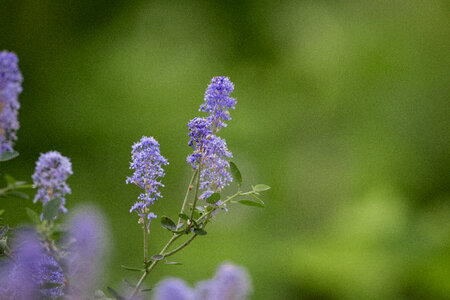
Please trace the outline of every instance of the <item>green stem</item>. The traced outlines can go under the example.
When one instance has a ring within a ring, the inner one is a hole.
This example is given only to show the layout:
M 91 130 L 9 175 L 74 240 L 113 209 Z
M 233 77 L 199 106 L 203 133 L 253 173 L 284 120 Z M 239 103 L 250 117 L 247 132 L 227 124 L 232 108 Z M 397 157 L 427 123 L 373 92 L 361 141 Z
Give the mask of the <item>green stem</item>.
M 240 196 L 253 194 L 254 192 L 252 191 L 243 193 L 239 191 L 238 192 L 231 196 L 230 196 L 224 201 L 214 209 L 207 212 L 200 217 L 196 220 L 196 223 L 198 223 L 203 219 L 206 217 L 210 216 L 211 214 L 219 208 L 223 207 L 224 205 L 232 200 L 237 197 Z
M 196 234 L 192 235 L 187 241 L 176 248 L 164 254 L 164 257 L 167 257 L 172 255 L 176 253 L 185 247 L 189 245 L 192 240 L 198 235 Z
M 146 267 L 143 274 L 137 284 L 132 294 L 129 299 L 134 299 L 135 297 L 138 293 L 141 286 L 148 275 L 151 271 L 156 265 L 159 261 L 155 260 L 149 265 L 151 266 Z M 164 253 L 171 244 L 183 234 L 174 234 L 168 242 L 162 249 L 158 254 L 163 255 Z
M 187 204 L 188 196 L 192 188 L 192 185 L 194 181 L 195 177 L 197 173 L 197 169 L 193 174 L 190 181 L 188 188 L 186 192 L 182 207 L 181 206 L 180 214 L 184 213 L 185 208 Z M 179 217 L 177 225 L 177 230 L 180 225 L 182 221 L 181 217 Z
M 146 265 L 148 261 L 148 235 L 146 225 L 146 221 L 144 216 L 143 221 L 143 225 L 144 243 L 144 265 Z
M 195 193 L 193 205 L 191 214 L 190 219 L 193 220 L 193 217 L 197 201 L 198 201 L 198 195 L 200 182 L 201 172 L 202 163 L 202 159 L 200 159 L 200 160 L 197 172 L 196 188 Z

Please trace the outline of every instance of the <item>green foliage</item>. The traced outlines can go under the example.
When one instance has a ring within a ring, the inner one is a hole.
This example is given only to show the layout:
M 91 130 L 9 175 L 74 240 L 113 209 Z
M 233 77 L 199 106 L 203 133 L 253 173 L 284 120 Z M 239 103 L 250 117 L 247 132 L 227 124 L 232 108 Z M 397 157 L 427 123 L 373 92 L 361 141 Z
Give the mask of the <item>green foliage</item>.
M 11 160 L 15 158 L 19 155 L 19 153 L 15 151 L 11 152 L 7 152 L 3 153 L 0 157 L 0 162 L 3 162 Z
M 242 176 L 240 171 L 234 162 L 230 162 L 230 168 L 232 176 L 234 180 L 237 184 L 239 188 L 240 189 L 242 185 Z
M 257 184 L 259 185 L 254 185 L 256 186 L 252 187 L 254 191 L 259 192 L 265 191 L 270 189 L 270 186 L 263 184 Z
M 174 221 L 170 218 L 166 216 L 163 216 L 161 219 L 161 225 L 162 227 L 167 229 L 171 231 L 176 231 L 176 225 Z
M 253 201 L 249 200 L 238 200 L 240 201 L 236 201 L 239 203 L 247 206 L 251 206 L 255 207 L 264 208 L 264 205 L 258 202 Z
M 56 218 L 57 218 L 60 212 L 61 200 L 59 197 L 54 197 L 43 207 L 43 211 L 42 215 L 44 220 L 48 221 L 52 221 Z
M 209 197 L 206 200 L 206 202 L 210 204 L 214 204 L 221 199 L 221 197 L 220 193 L 216 193 L 218 192 L 214 193 Z

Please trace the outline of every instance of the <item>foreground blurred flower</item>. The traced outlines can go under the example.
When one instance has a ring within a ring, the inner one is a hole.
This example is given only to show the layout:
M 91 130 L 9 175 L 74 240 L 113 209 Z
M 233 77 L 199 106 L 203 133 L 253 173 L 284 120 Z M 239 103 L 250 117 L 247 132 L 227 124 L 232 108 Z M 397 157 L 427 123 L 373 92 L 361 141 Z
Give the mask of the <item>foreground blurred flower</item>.
M 71 295 L 75 295 L 84 299 L 91 295 L 100 279 L 101 273 L 106 260 L 108 245 L 108 235 L 105 231 L 106 226 L 103 216 L 94 208 L 90 207 L 77 210 L 72 216 L 68 223 L 69 232 L 68 237 L 67 261 L 68 275 L 70 283 Z
M 6 152 L 13 151 L 14 141 L 16 141 L 17 137 L 16 133 L 19 128 L 18 115 L 18 109 L 20 108 L 20 104 L 18 100 L 18 96 L 22 90 L 21 84 L 23 80 L 22 76 L 18 67 L 18 57 L 13 53 L 5 51 L 0 52 L 0 156 Z
M 148 210 L 150 205 L 159 198 L 163 198 L 158 188 L 160 186 L 165 186 L 158 180 L 165 176 L 164 170 L 161 166 L 169 164 L 166 158 L 165 158 L 160 154 L 159 143 L 152 137 L 144 137 L 132 146 L 132 160 L 129 168 L 135 170 L 133 176 L 126 179 L 126 183 L 134 183 L 145 191 L 140 194 L 137 201 L 131 208 L 130 212 L 136 211 L 140 218 L 140 223 L 143 223 L 143 218 L 147 218 L 149 220 L 147 227 L 150 223 L 151 220 L 157 216 Z
M 60 210 L 65 214 L 68 210 L 64 207 L 65 203 L 65 195 L 72 192 L 66 182 L 66 181 L 69 176 L 73 174 L 71 162 L 68 158 L 63 156 L 58 151 L 51 151 L 46 153 L 41 154 L 36 164 L 35 172 L 32 176 L 33 182 L 33 186 L 38 189 L 37 193 L 34 199 L 34 203 L 40 200 L 44 206 L 52 199 L 56 197 L 60 198 L 61 200 Z
M 21 233 L 13 246 L 13 258 L 0 268 L 0 299 L 56 299 L 62 296 L 65 283 L 64 275 L 61 268 L 55 260 L 41 245 L 35 234 L 29 233 Z
M 155 294 L 153 299 L 156 300 L 194 300 L 194 295 L 192 290 L 183 280 L 176 278 L 169 278 L 160 282 L 157 286 Z
M 251 287 L 249 275 L 245 269 L 230 263 L 223 263 L 218 269 L 215 275 L 212 279 L 198 282 L 194 291 L 181 279 L 173 278 L 166 279 L 157 284 L 153 300 L 245 300 L 251 294 Z

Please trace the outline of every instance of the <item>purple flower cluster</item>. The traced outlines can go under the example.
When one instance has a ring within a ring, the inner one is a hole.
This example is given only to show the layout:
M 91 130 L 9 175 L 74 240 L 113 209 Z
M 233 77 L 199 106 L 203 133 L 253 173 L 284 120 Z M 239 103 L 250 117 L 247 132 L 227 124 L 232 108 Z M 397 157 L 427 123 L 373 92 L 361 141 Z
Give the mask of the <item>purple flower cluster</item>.
M 150 222 L 152 218 L 156 218 L 156 215 L 149 211 L 149 206 L 158 199 L 163 197 L 157 187 L 164 186 L 159 180 L 161 178 L 165 176 L 164 170 L 161 166 L 169 164 L 166 158 L 165 158 L 160 154 L 159 143 L 152 137 L 144 137 L 132 146 L 132 160 L 129 168 L 135 170 L 133 176 L 126 179 L 126 183 L 134 183 L 145 191 L 140 194 L 137 202 L 131 207 L 130 212 L 136 211 L 141 218 L 139 222 L 143 222 L 142 218 L 146 217 Z
M 18 58 L 14 53 L 3 51 L 0 54 L 0 155 L 6 152 L 13 151 L 14 141 L 16 141 L 17 137 L 16 133 L 19 128 L 18 115 L 18 109 L 20 108 L 20 104 L 18 100 L 18 96 L 22 90 L 21 84 L 23 80 L 22 76 L 18 67 Z
M 51 151 L 46 153 L 41 154 L 36 164 L 35 172 L 32 176 L 34 188 L 39 188 L 33 202 L 41 201 L 45 206 L 53 197 L 59 197 L 61 200 L 61 211 L 66 214 L 67 210 L 64 206 L 65 204 L 65 195 L 72 192 L 66 182 L 66 181 L 69 176 L 73 174 L 71 162 L 68 158 L 63 156 L 58 151 Z
M 212 118 L 213 126 L 218 129 L 227 126 L 223 121 L 231 120 L 229 112 L 230 109 L 234 109 L 237 102 L 234 98 L 230 97 L 230 95 L 234 89 L 234 84 L 230 81 L 228 77 L 221 76 L 217 76 L 212 79 L 205 93 L 205 98 L 204 96 L 205 103 L 200 106 L 200 110 L 209 113 Z
M 251 285 L 249 276 L 247 272 L 244 268 L 229 263 L 225 263 L 220 266 L 215 275 L 212 279 L 203 281 L 197 283 L 195 289 L 191 289 L 182 279 L 173 278 L 165 279 L 157 285 L 154 295 L 154 300 L 245 300 L 251 292 Z
M 193 153 L 187 157 L 187 162 L 191 164 L 194 169 L 201 168 L 200 177 L 200 188 L 203 192 L 199 198 L 205 199 L 215 192 L 219 192 L 232 181 L 232 177 L 228 170 L 230 166 L 227 159 L 232 157 L 232 153 L 228 150 L 226 141 L 216 135 L 217 131 L 222 127 L 226 127 L 225 120 L 230 120 L 229 109 L 235 109 L 236 100 L 229 96 L 234 89 L 233 83 L 226 77 L 214 77 L 211 82 L 205 94 L 205 103 L 201 105 L 200 110 L 209 113 L 209 116 L 205 118 L 195 118 L 188 123 L 190 141 L 187 144 L 194 149 Z
M 106 226 L 102 216 L 95 208 L 89 207 L 76 211 L 72 216 L 68 224 L 69 231 L 68 238 L 68 245 L 66 257 L 68 274 L 70 283 L 71 295 L 79 297 L 81 299 L 88 299 L 90 294 L 93 292 L 101 276 L 103 265 L 106 261 L 105 256 L 107 256 L 107 235 L 105 231 Z
M 64 295 L 63 291 L 65 284 L 64 274 L 61 268 L 54 258 L 47 253 L 40 243 L 36 235 L 29 233 L 24 233 L 19 236 L 16 243 L 13 247 L 13 259 L 0 268 L 0 299 L 57 299 Z

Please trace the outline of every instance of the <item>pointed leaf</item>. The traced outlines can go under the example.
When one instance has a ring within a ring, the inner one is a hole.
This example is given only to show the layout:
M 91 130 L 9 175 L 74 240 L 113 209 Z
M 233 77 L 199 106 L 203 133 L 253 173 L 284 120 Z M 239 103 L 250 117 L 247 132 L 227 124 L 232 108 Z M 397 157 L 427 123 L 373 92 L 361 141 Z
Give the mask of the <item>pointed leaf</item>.
M 59 197 L 55 197 L 51 200 L 44 206 L 43 211 L 43 216 L 44 220 L 50 221 L 57 217 L 59 215 L 61 203 L 61 199 Z
M 175 231 L 176 230 L 176 226 L 173 220 L 166 216 L 163 216 L 161 219 L 161 226 L 171 231 Z
M 263 184 L 259 184 L 253 187 L 253 189 L 254 191 L 259 192 L 265 191 L 270 189 L 270 186 Z
M 194 231 L 195 234 L 202 236 L 207 234 L 207 232 L 203 229 L 199 228 L 195 228 Z
M 231 162 L 230 163 L 230 167 L 233 179 L 237 182 L 239 188 L 241 188 L 242 182 L 242 177 L 240 172 L 238 168 L 235 163 Z
M 112 288 L 111 287 L 107 287 L 108 292 L 116 299 L 119 300 L 125 300 L 125 298 L 123 297 L 117 292 Z
M 41 223 L 39 215 L 34 211 L 31 209 L 27 207 L 25 209 L 27 214 L 29 218 L 32 223 L 37 225 Z
M 28 200 L 29 198 L 29 196 L 25 193 L 14 190 L 9 191 L 6 195 L 8 196 L 12 196 L 18 198 L 25 199 L 23 200 Z
M 10 152 L 7 152 L 3 153 L 0 157 L 0 162 L 3 161 L 7 161 L 12 159 L 18 156 L 19 154 L 18 152 L 14 151 Z
M 241 200 L 237 201 L 238 203 L 249 206 L 264 208 L 264 207 L 265 206 L 260 203 L 254 201 L 248 200 Z
M 148 292 L 153 290 L 150 288 L 145 288 L 147 289 L 142 289 L 139 291 L 144 292 Z
M 14 184 L 16 181 L 17 180 L 13 177 L 7 174 L 4 175 L 4 176 L 7 183 L 10 184 Z
M 250 196 L 251 196 L 257 200 L 257 202 L 261 203 L 263 206 L 265 204 L 264 201 L 255 195 L 254 194 L 250 194 Z
M 165 261 L 165 264 L 172 265 L 183 265 L 181 264 L 183 263 L 179 262 Z
M 142 272 L 143 270 L 144 269 L 130 267 L 123 265 L 121 265 L 122 268 L 129 271 L 137 271 Z
M 184 220 L 188 220 L 189 218 L 186 214 L 182 213 L 181 212 L 178 216 L 182 219 Z
M 8 225 L 5 226 L 0 229 L 0 239 L 2 239 L 7 233 L 9 229 Z
M 206 202 L 210 204 L 214 204 L 221 199 L 221 197 L 220 193 L 213 193 L 211 196 L 206 199 Z
M 159 254 L 158 254 L 151 256 L 151 259 L 155 261 L 159 261 L 164 259 L 164 256 Z
M 124 279 L 121 281 L 126 285 L 133 288 L 137 285 L 135 285 Z

